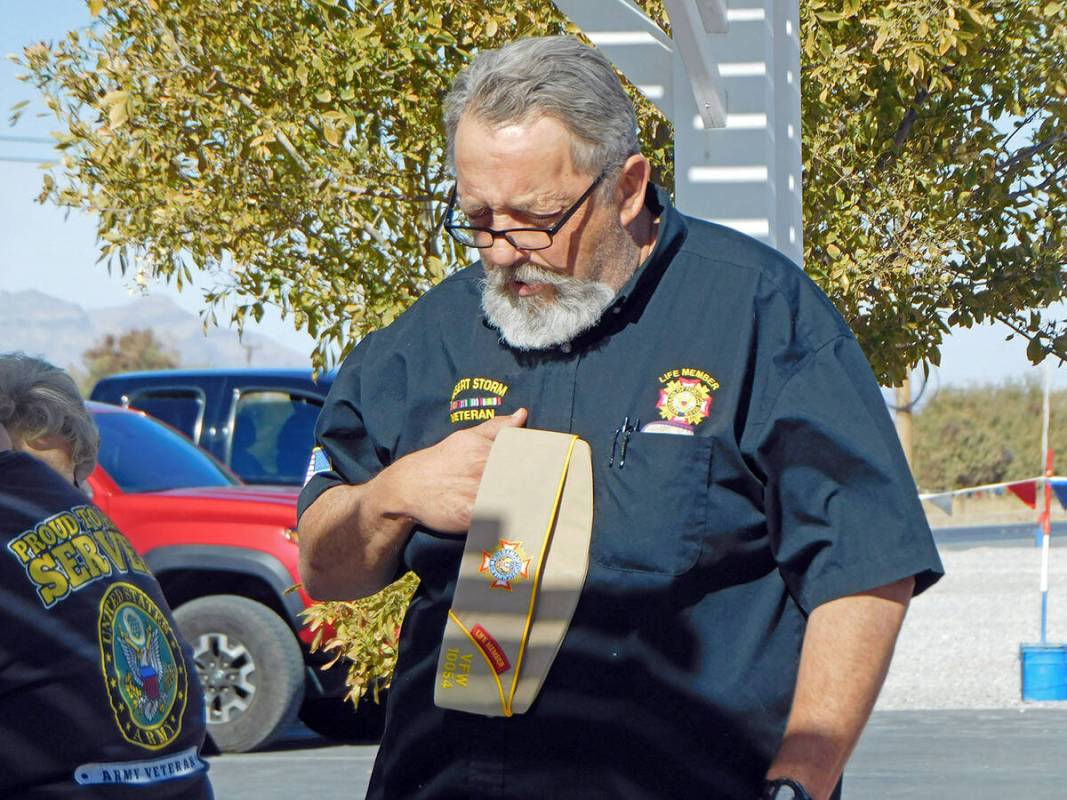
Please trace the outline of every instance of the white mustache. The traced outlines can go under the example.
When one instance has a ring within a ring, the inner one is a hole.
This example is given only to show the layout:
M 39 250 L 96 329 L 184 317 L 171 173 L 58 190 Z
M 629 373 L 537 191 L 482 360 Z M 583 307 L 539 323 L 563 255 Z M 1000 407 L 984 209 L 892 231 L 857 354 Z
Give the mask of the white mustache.
M 488 282 L 495 287 L 501 287 L 511 280 L 528 284 L 539 283 L 559 287 L 571 286 L 582 281 L 568 275 L 564 275 L 530 264 L 524 264 L 517 266 L 486 268 Z

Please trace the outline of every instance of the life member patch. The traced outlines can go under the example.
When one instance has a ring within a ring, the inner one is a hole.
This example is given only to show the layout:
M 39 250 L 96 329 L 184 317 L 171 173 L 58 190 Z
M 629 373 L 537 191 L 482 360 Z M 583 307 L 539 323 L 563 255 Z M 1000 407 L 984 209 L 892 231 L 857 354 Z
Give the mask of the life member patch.
M 649 423 L 642 428 L 642 432 L 667 433 L 693 435 L 696 428 L 710 415 L 713 402 L 713 393 L 719 389 L 719 383 L 708 372 L 693 368 L 681 368 L 667 371 L 658 378 L 661 387 L 656 405 L 659 419 Z
M 465 377 L 456 382 L 451 395 L 449 407 L 449 419 L 452 424 L 469 421 L 481 422 L 494 418 L 498 410 L 503 404 L 509 386 L 500 381 L 486 377 Z
M 100 602 L 98 632 L 103 676 L 115 722 L 124 738 L 131 743 L 150 750 L 157 750 L 171 744 L 180 734 L 187 698 L 188 676 L 179 643 L 164 613 L 146 593 L 132 584 L 119 582 L 110 586 Z

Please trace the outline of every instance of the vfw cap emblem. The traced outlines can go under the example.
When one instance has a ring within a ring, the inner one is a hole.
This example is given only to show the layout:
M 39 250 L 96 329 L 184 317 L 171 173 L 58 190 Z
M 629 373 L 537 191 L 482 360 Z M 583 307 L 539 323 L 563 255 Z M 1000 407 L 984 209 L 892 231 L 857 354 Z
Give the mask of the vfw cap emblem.
M 497 548 L 491 552 L 483 550 L 480 572 L 489 576 L 492 580 L 490 588 L 512 591 L 512 582 L 528 579 L 531 560 L 525 553 L 520 542 L 501 539 Z

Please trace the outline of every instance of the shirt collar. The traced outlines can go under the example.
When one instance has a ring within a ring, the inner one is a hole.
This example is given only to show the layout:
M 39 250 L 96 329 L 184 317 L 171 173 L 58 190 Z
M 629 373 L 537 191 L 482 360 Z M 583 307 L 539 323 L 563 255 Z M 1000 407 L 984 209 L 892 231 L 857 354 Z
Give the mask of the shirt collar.
M 654 218 L 659 220 L 656 244 L 650 254 L 618 292 L 608 312 L 617 314 L 633 306 L 643 307 L 645 301 L 651 296 L 663 273 L 686 238 L 687 228 L 684 218 L 674 207 L 668 193 L 656 184 L 648 183 L 644 204 Z

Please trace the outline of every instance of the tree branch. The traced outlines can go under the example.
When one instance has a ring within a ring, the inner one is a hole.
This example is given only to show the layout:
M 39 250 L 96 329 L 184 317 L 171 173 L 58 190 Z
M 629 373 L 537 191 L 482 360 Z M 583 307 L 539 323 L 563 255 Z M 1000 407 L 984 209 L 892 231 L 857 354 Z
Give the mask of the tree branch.
M 1066 165 L 1061 165 L 1050 175 L 1039 184 L 1031 186 L 1028 185 L 1026 189 L 1013 192 L 1008 195 L 1009 200 L 1014 200 L 1034 192 L 1039 192 L 1058 182 L 1063 171 Z
M 912 104 L 901 121 L 894 136 L 892 148 L 883 153 L 879 158 L 875 167 L 876 172 L 881 170 L 889 164 L 897 155 L 911 133 L 913 127 L 919 116 L 919 108 L 930 96 L 929 87 L 924 87 L 916 96 Z
M 1067 141 L 1067 131 L 1050 137 L 1034 145 L 1020 150 L 1012 157 L 996 165 L 996 169 L 1005 171 L 1005 176 L 1018 172 L 1019 165 L 1035 156 L 1039 155 L 1060 142 Z

